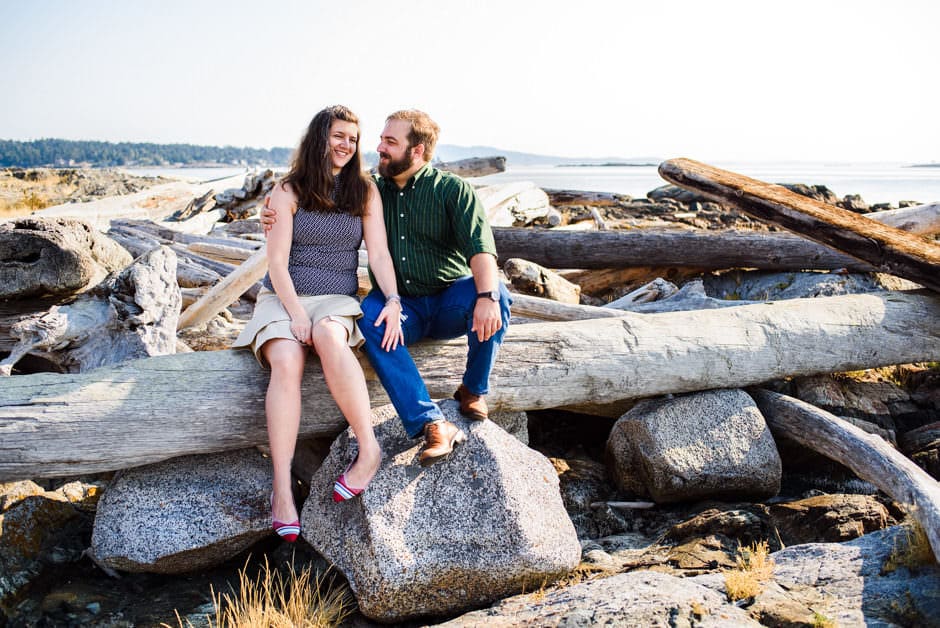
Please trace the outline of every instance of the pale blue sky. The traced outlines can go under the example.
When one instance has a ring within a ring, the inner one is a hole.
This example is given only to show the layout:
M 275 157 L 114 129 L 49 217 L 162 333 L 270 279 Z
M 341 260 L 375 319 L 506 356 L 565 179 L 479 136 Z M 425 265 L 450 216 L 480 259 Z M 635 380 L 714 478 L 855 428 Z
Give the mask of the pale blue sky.
M 686 156 L 704 160 L 755 160 L 940 161 L 940 87 L 935 29 L 940 22 L 940 4 L 934 0 L 645 1 L 371 0 L 280 2 L 169 0 L 148 3 L 95 0 L 0 0 L 0 48 L 6 87 L 0 102 L 0 139 L 65 138 L 270 147 L 294 145 L 315 111 L 328 104 L 345 103 L 363 118 L 363 147 L 373 150 L 386 113 L 399 108 L 417 107 L 428 111 L 443 127 L 441 142 L 571 156 Z

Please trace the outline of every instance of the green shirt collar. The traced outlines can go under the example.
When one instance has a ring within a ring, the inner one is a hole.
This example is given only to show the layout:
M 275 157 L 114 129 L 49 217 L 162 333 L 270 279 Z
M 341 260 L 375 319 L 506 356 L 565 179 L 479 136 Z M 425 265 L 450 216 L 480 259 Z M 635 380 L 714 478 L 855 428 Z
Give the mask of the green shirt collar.
M 430 163 L 427 163 L 423 166 L 411 176 L 402 189 L 412 187 L 421 179 L 432 175 L 432 171 L 433 169 Z M 399 189 L 397 185 L 392 178 L 387 178 L 380 175 L 379 178 L 385 187 Z

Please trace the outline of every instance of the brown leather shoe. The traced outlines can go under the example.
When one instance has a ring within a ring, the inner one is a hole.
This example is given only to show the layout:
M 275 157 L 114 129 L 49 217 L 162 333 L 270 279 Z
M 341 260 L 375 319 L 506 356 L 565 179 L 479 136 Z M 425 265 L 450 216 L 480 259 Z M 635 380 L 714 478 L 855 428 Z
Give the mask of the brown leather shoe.
M 460 402 L 460 413 L 469 418 L 482 421 L 488 419 L 488 408 L 484 397 L 480 395 L 475 395 L 468 390 L 462 383 L 452 397 Z
M 430 466 L 451 453 L 455 444 L 464 442 L 467 438 L 464 432 L 451 422 L 444 420 L 430 422 L 425 425 L 424 431 L 425 437 L 425 448 L 419 456 L 421 466 Z

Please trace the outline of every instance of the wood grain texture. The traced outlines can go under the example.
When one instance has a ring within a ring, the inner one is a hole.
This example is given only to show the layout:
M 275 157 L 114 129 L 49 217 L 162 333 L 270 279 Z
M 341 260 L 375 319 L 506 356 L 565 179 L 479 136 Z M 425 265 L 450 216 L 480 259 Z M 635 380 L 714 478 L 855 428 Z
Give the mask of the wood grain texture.
M 782 271 L 847 269 L 852 271 L 865 272 L 874 270 L 873 266 L 794 234 L 733 230 L 714 231 L 684 230 L 573 231 L 553 229 L 493 228 L 499 259 L 523 258 L 549 268 L 597 269 L 656 266 L 705 270 L 722 270 L 732 268 L 753 268 Z
M 800 400 L 766 390 L 749 390 L 773 433 L 784 435 L 850 468 L 862 479 L 870 482 L 896 501 L 912 506 L 911 514 L 921 525 L 927 534 L 936 559 L 940 564 L 940 484 L 912 461 L 893 448 L 880 436 L 869 434 L 834 415 Z
M 519 411 L 589 404 L 600 405 L 670 393 L 753 385 L 782 377 L 826 373 L 940 359 L 940 296 L 916 293 L 878 293 L 765 303 L 722 309 L 652 314 L 623 313 L 617 318 L 510 326 L 493 372 L 488 402 L 492 411 Z M 0 481 L 23 478 L 58 477 L 131 467 L 181 455 L 233 449 L 266 442 L 264 404 L 268 375 L 247 351 L 213 351 L 154 357 L 75 375 L 42 374 L 8 377 L 0 388 Z M 417 343 L 410 350 L 434 398 L 449 397 L 459 384 L 467 349 L 464 338 L 450 341 Z M 312 359 L 303 381 L 301 437 L 335 435 L 346 426 L 324 383 L 318 362 Z M 387 403 L 386 395 L 363 358 L 373 406 Z
M 777 225 L 870 264 L 878 270 L 911 280 L 935 291 L 940 291 L 940 246 L 918 236 L 847 210 L 797 194 L 781 186 L 767 183 L 692 160 L 682 158 L 665 161 L 660 165 L 659 172 L 662 177 L 682 187 L 699 192 L 748 214 Z

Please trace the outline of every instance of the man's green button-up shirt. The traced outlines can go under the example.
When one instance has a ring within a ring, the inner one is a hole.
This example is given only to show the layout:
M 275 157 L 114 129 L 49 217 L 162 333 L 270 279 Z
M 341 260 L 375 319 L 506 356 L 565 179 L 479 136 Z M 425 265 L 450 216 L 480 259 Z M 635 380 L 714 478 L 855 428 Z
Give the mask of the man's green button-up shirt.
M 425 165 L 400 190 L 392 179 L 376 176 L 376 182 L 382 199 L 389 247 L 395 267 L 399 293 L 406 296 L 425 296 L 441 292 L 454 281 L 471 273 L 469 261 L 472 256 L 482 252 L 496 256 L 495 242 L 482 204 L 470 184 L 453 174 Z

